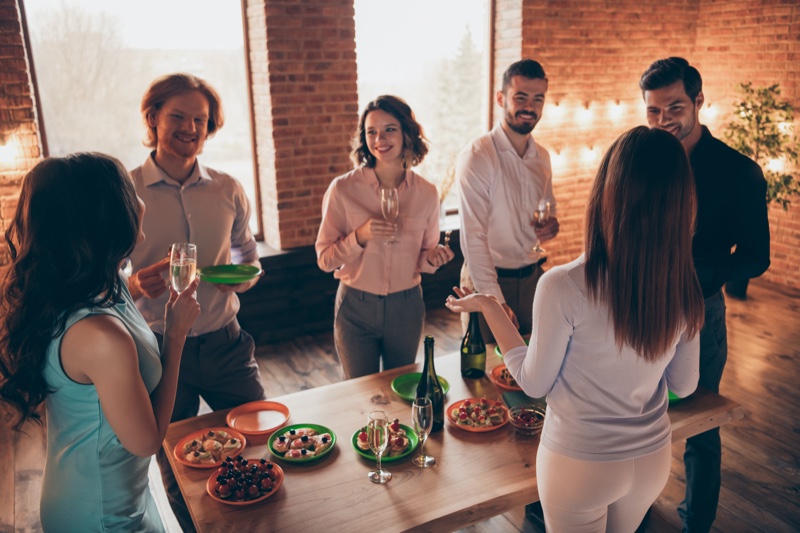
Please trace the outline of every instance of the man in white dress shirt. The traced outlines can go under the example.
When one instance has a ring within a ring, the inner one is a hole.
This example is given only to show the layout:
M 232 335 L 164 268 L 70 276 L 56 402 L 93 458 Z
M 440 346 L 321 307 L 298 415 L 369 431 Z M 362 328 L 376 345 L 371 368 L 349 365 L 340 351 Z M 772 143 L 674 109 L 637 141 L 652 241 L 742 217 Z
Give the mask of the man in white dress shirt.
M 496 297 L 522 334 L 530 333 L 532 322 L 532 302 L 538 280 L 543 272 L 542 265 L 546 259 L 543 252 L 536 250 L 537 244 L 549 241 L 557 235 L 559 226 L 556 216 L 556 200 L 553 193 L 550 154 L 532 138 L 531 133 L 541 117 L 548 81 L 541 65 L 530 59 L 524 59 L 511 65 L 504 73 L 502 89 L 496 95 L 498 105 L 503 108 L 503 118 L 491 131 L 476 139 L 459 154 L 456 164 L 456 177 L 460 190 L 461 247 L 466 261 L 462 270 L 462 285 Z M 549 204 L 549 218 L 544 222 L 535 222 L 534 213 Z M 481 316 L 481 331 L 485 341 L 492 342 L 494 337 Z M 464 324 L 469 316 L 463 316 Z

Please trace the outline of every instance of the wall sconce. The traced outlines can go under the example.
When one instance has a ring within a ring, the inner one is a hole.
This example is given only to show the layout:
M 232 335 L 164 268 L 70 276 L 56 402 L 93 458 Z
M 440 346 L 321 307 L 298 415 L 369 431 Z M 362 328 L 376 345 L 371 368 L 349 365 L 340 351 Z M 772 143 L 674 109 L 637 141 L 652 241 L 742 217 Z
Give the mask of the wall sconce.
M 547 114 L 550 120 L 554 122 L 561 122 L 565 116 L 566 112 L 565 106 L 559 102 L 556 102 L 555 104 L 549 107 Z
M 557 149 L 551 155 L 551 168 L 561 170 L 566 166 L 566 157 L 563 149 Z
M 589 126 L 589 123 L 592 121 L 594 113 L 590 107 L 590 103 L 587 103 L 584 107 L 579 110 L 578 115 L 578 121 L 580 126 L 584 128 Z
M 14 164 L 16 160 L 20 155 L 20 144 L 16 136 L 12 131 L 7 133 L 0 133 L 0 163 L 4 166 L 9 166 Z
M 625 113 L 625 105 L 619 101 L 614 102 L 610 102 L 608 112 L 610 118 L 615 121 L 622 119 Z
M 591 164 L 597 159 L 598 153 L 594 147 L 588 146 L 582 150 L 581 156 L 581 160 L 586 164 Z

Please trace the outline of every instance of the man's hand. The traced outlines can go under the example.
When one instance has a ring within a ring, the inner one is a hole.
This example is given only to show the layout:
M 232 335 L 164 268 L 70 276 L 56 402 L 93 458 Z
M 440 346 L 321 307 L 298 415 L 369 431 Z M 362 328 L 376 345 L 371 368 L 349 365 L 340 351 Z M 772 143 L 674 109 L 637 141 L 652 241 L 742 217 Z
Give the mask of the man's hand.
M 557 218 L 554 216 L 550 216 L 546 221 L 540 224 L 532 220 L 530 224 L 534 227 L 536 235 L 540 242 L 546 242 L 555 238 L 559 230 L 559 224 Z
M 251 280 L 236 284 L 225 284 L 217 283 L 213 285 L 222 293 L 231 293 L 229 292 L 243 293 L 255 286 L 264 273 L 262 269 L 260 274 L 252 279 Z M 244 263 L 260 269 L 261 269 L 261 264 L 259 260 L 248 263 Z
M 156 263 L 141 269 L 130 276 L 129 281 L 129 289 L 135 301 L 144 296 L 151 299 L 157 298 L 167 291 L 167 283 L 160 273 L 169 270 L 170 261 L 169 256 Z

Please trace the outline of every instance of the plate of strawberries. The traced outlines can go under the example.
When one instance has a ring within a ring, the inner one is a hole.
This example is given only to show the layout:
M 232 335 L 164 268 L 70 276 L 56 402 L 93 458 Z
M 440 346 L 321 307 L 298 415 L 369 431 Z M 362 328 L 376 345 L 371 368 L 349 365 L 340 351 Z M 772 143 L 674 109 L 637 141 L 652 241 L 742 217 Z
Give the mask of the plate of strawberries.
M 396 417 L 389 426 L 389 443 L 384 453 L 381 457 L 382 462 L 387 462 L 396 461 L 410 455 L 417 446 L 419 442 L 419 438 L 415 431 L 410 427 L 400 423 Z M 354 433 L 351 440 L 353 447 L 359 455 L 372 461 L 376 459 L 375 455 L 370 449 L 367 436 L 366 427 L 363 427 Z
M 479 398 L 468 398 L 454 403 L 447 407 L 446 414 L 448 421 L 460 429 L 473 432 L 484 432 L 496 430 L 508 423 L 509 419 L 508 408 L 499 400 L 489 400 L 485 397 Z

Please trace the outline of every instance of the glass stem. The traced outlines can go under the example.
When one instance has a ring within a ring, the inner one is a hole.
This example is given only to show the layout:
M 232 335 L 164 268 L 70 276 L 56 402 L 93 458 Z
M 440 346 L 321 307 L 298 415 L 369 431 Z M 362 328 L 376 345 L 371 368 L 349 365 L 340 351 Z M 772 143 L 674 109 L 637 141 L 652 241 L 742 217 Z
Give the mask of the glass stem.
M 376 453 L 377 459 L 377 472 L 379 473 L 382 471 L 381 466 L 381 459 L 382 453 L 378 453 L 377 455 Z

